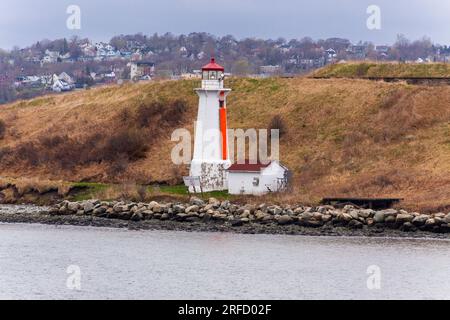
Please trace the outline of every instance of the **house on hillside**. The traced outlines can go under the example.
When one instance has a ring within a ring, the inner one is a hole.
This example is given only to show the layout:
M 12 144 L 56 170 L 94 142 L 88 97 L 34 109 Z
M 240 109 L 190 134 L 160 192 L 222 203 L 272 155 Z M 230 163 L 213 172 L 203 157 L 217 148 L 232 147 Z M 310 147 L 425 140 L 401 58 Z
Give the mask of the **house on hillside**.
M 69 84 L 74 84 L 75 82 L 72 77 L 67 74 L 66 72 L 62 72 L 58 77 L 60 79 L 64 81 Z
M 281 67 L 278 65 L 265 65 L 267 66 L 262 66 L 260 67 L 260 71 L 262 74 L 269 75 L 273 75 L 277 74 L 281 72 Z
M 55 92 L 63 92 L 70 91 L 76 87 L 72 84 L 67 83 L 65 80 L 61 79 L 56 75 L 53 75 L 53 79 L 52 90 Z
M 228 169 L 228 185 L 229 193 L 235 195 L 240 195 L 244 194 L 249 195 L 261 195 L 272 192 L 278 192 L 286 190 L 289 184 L 291 174 L 288 168 L 276 161 L 272 161 L 267 164 L 257 163 L 252 165 L 248 160 L 243 164 L 233 164 Z
M 132 81 L 146 80 L 151 79 L 154 74 L 155 70 L 155 64 L 151 62 L 139 61 L 135 62 L 132 62 L 131 65 L 130 77 Z

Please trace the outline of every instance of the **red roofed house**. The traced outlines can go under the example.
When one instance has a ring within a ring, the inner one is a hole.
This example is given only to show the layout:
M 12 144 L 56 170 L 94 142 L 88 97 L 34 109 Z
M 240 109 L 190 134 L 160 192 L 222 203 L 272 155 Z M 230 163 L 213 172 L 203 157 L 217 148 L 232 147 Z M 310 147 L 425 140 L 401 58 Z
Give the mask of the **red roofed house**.
M 281 191 L 288 185 L 289 170 L 278 162 L 277 161 L 273 161 L 267 164 L 258 163 L 252 164 L 247 161 L 243 164 L 234 164 L 228 168 L 228 186 L 230 194 L 238 195 L 242 194 L 257 195 L 262 195 L 271 192 L 276 192 Z

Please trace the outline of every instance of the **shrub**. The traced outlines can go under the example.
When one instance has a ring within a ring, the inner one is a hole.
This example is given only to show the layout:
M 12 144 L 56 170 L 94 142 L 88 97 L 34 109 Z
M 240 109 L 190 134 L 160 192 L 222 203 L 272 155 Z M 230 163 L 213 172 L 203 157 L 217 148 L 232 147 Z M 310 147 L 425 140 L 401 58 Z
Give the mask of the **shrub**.
M 279 136 L 281 137 L 287 133 L 287 127 L 284 121 L 281 116 L 277 115 L 273 117 L 269 124 L 269 131 L 278 129 L 279 131 Z
M 160 102 L 154 102 L 148 105 L 142 103 L 138 108 L 136 114 L 136 122 L 137 126 L 142 128 L 145 127 L 149 128 L 153 126 L 156 129 L 166 126 L 171 126 L 180 124 L 187 109 L 187 105 L 185 101 L 181 100 L 177 100 L 164 104 Z
M 145 157 L 145 154 L 148 150 L 148 142 L 145 137 L 145 131 L 132 128 L 130 129 L 124 129 L 115 133 L 110 137 L 106 139 L 105 145 L 102 151 L 103 159 L 111 161 L 118 157 L 124 157 L 129 160 L 134 161 Z

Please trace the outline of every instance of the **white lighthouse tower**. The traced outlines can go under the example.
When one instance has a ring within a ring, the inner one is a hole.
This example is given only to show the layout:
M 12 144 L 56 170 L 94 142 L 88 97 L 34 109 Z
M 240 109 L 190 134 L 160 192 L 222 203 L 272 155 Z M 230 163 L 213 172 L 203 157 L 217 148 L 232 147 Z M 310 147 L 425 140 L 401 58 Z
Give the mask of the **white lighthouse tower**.
M 194 154 L 190 169 L 190 175 L 200 177 L 203 191 L 218 191 L 228 189 L 228 174 L 226 170 L 230 167 L 231 163 L 229 157 L 227 127 L 227 119 L 226 98 L 231 89 L 224 88 L 224 68 L 216 63 L 213 57 L 210 63 L 202 68 L 202 87 L 195 90 L 199 97 L 199 102 L 198 115 L 195 130 L 195 137 Z

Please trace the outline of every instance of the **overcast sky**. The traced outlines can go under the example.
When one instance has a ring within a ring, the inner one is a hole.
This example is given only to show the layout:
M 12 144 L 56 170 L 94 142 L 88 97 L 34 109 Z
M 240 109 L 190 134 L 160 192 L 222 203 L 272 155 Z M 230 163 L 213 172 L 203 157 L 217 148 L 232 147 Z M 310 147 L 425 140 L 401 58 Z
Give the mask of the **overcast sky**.
M 52 39 L 77 35 L 90 38 L 94 40 L 108 40 L 114 35 L 140 32 L 147 34 L 171 32 L 175 34 L 187 34 L 191 32 L 207 32 L 217 35 L 232 34 L 238 38 L 249 37 L 274 38 L 301 38 L 308 35 L 313 38 L 344 37 L 353 41 L 366 40 L 381 44 L 388 44 L 394 42 L 397 34 L 401 33 L 414 40 L 428 35 L 434 41 L 441 44 L 450 44 L 450 0 L 279 0 L 133 0 L 0 0 L 0 47 L 8 49 L 15 45 L 24 46 L 45 38 Z M 369 30 L 365 24 L 369 15 L 365 12 L 369 5 L 378 5 L 381 10 L 381 30 Z M 66 12 L 68 5 L 78 5 L 81 10 L 81 30 L 69 30 L 66 26 L 66 21 L 69 16 Z

